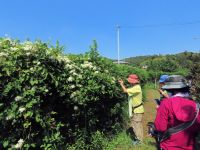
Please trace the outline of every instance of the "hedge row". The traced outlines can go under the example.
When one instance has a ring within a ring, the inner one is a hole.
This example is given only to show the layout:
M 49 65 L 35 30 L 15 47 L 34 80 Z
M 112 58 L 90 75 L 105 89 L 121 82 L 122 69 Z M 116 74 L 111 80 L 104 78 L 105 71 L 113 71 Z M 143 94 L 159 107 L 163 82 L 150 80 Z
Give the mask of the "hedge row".
M 31 41 L 20 42 L 20 41 L 1 37 L 0 42 L 0 124 L 0 136 L 1 146 L 6 149 L 66 149 L 78 141 L 83 149 L 93 149 L 87 145 L 92 145 L 93 135 L 100 132 L 106 135 L 112 135 L 121 129 L 124 123 L 124 102 L 126 102 L 126 97 L 122 93 L 118 83 L 118 78 L 126 78 L 129 73 L 136 73 L 145 81 L 147 77 L 145 71 L 135 68 L 113 64 L 110 60 L 100 57 L 96 49 L 96 42 L 89 52 L 83 55 L 73 56 L 75 55 L 66 55 L 62 53 L 62 48 L 58 44 L 54 47 L 40 41 L 30 42 Z

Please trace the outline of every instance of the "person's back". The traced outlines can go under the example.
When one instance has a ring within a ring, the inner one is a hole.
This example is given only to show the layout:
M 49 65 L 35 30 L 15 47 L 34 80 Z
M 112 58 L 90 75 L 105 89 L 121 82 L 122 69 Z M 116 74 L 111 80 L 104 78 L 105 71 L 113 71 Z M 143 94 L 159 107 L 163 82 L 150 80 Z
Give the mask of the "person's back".
M 194 101 L 190 100 L 180 97 L 173 97 L 163 100 L 163 101 L 158 109 L 158 115 L 157 115 L 154 123 L 157 130 L 161 132 L 163 132 L 170 128 L 178 125 L 185 122 L 191 121 L 195 118 L 196 112 L 196 104 Z M 165 140 L 161 143 L 161 147 L 166 150 L 178 150 L 182 149 L 189 150 L 193 150 L 195 145 L 195 138 L 198 130 L 200 130 L 200 115 L 199 115 L 196 121 L 192 126 L 185 130 L 178 133 L 174 134 L 167 139 Z
M 173 76 L 169 76 L 169 78 L 166 84 L 163 88 L 172 94 L 172 97 L 164 99 L 161 104 L 159 108 L 157 110 L 156 118 L 154 124 L 157 131 L 162 133 L 166 132 L 169 128 L 176 127 L 181 124 L 184 123 L 193 121 L 195 119 L 196 113 L 198 109 L 195 101 L 191 100 L 189 100 L 190 95 L 189 94 L 189 87 L 186 81 L 182 76 L 178 75 L 171 75 Z M 194 150 L 195 144 L 195 140 L 196 136 L 200 129 L 200 115 L 199 112 L 197 118 L 195 121 L 193 125 L 189 127 L 189 126 L 185 129 L 180 131 L 173 134 L 168 138 L 164 140 L 160 143 L 160 147 L 165 150 L 183 150 L 181 149 L 190 150 Z

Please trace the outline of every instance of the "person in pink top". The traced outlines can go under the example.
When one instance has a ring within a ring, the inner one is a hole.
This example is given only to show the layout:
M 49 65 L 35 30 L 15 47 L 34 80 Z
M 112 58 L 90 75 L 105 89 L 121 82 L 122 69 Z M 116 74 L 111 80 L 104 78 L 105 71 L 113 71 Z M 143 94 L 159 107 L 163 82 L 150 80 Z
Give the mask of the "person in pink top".
M 170 75 L 168 80 L 163 88 L 172 94 L 172 97 L 164 99 L 161 104 L 157 111 L 156 117 L 154 123 L 155 128 L 158 132 L 162 133 L 166 132 L 169 128 L 174 127 L 183 123 L 188 122 L 194 120 L 195 117 L 197 117 L 194 123 L 189 127 L 168 137 L 167 139 L 163 140 L 160 144 L 160 149 L 163 150 L 195 150 L 195 139 L 197 135 L 197 134 L 200 130 L 200 115 L 198 112 L 196 102 L 190 98 L 189 93 L 189 87 L 185 80 L 182 76 L 178 75 L 172 75 L 171 77 Z M 197 115 L 195 114 L 198 113 Z

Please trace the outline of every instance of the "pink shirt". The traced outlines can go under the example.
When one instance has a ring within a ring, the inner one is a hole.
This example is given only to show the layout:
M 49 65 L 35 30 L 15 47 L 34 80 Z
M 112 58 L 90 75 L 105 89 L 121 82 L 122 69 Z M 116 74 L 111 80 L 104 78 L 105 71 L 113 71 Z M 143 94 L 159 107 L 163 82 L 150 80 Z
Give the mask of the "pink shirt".
M 194 119 L 196 110 L 196 104 L 194 101 L 190 100 L 180 97 L 170 97 L 172 98 L 164 99 L 162 102 L 157 111 L 157 113 L 156 118 L 154 123 L 157 130 L 161 132 L 165 132 L 168 128 L 173 127 L 184 122 L 190 121 Z M 193 150 L 194 148 L 195 141 L 195 137 L 197 133 L 200 129 L 200 113 L 199 113 L 196 121 L 192 126 L 185 130 L 178 133 L 174 134 L 167 139 L 162 142 L 161 142 L 160 146 L 165 150 L 183 150 L 181 149 L 188 150 Z

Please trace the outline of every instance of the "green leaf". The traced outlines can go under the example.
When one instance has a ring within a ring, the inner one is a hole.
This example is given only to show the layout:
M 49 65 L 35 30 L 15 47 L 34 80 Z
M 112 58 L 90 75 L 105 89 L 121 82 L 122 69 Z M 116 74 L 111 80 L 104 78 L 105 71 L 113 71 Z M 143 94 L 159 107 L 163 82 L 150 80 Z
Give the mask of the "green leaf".
M 25 120 L 27 118 L 28 118 L 32 117 L 33 113 L 32 111 L 27 111 L 24 115 Z
M 32 123 L 27 121 L 23 124 L 24 128 L 28 128 L 31 124 Z
M 9 141 L 3 141 L 3 147 L 5 148 L 9 145 Z

